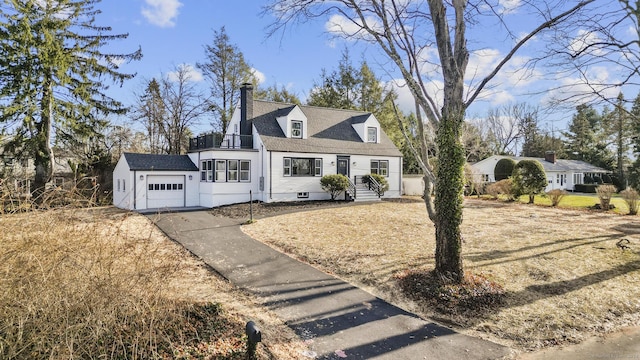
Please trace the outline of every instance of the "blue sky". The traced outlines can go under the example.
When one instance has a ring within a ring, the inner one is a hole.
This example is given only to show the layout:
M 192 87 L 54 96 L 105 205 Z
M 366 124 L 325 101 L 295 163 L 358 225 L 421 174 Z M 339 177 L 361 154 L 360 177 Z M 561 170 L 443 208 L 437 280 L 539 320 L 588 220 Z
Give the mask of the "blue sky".
M 244 54 L 246 59 L 259 73 L 264 85 L 283 85 L 304 101 L 323 67 L 329 70 L 336 68 L 345 47 L 349 49 L 351 57 L 356 64 L 365 57 L 384 82 L 399 76 L 390 68 L 385 68 L 377 50 L 364 44 L 341 40 L 330 36 L 326 30 L 331 27 L 328 19 L 317 20 L 296 26 L 272 38 L 266 38 L 266 28 L 273 20 L 271 16 L 261 14 L 265 0 L 105 0 L 98 4 L 102 12 L 96 24 L 112 26 L 114 33 L 129 32 L 129 39 L 111 44 L 119 52 L 133 51 L 141 46 L 144 56 L 141 61 L 123 65 L 121 71 L 137 73 L 137 77 L 125 84 L 123 88 L 112 88 L 111 94 L 128 105 L 134 101 L 134 91 L 141 92 L 144 80 L 170 72 L 177 66 L 195 66 L 196 62 L 205 62 L 203 45 L 211 43 L 214 31 L 224 26 L 231 40 Z M 576 79 L 569 76 L 549 80 L 536 70 L 526 79 L 522 79 L 522 64 L 529 58 L 528 53 L 536 52 L 535 38 L 494 81 L 495 87 L 468 110 L 467 117 L 483 117 L 488 108 L 523 101 L 534 105 L 543 104 L 548 94 L 531 95 L 532 91 L 537 91 L 559 84 L 576 84 L 577 89 L 581 86 Z M 481 50 L 471 53 L 469 74 L 486 75 L 514 41 L 493 34 L 491 26 L 469 30 L 470 45 Z M 510 12 L 510 6 L 517 6 L 521 0 L 497 0 L 516 31 L 528 31 L 534 26 L 526 16 Z M 541 125 L 563 129 L 573 112 L 560 110 L 541 116 Z M 406 89 L 398 88 L 400 106 L 409 112 L 412 102 Z M 593 70 L 601 77 L 615 78 L 611 69 L 601 67 Z M 211 120 L 205 119 L 197 132 L 207 130 L 206 125 Z M 340 23 L 339 17 L 330 20 Z M 200 79 L 195 72 L 193 79 Z M 206 83 L 200 82 L 205 90 Z

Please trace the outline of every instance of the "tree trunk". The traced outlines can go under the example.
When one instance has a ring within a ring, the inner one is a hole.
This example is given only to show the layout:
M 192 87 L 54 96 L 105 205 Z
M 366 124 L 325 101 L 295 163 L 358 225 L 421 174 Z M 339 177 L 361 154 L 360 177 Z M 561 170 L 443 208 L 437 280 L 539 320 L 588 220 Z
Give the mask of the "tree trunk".
M 463 145 L 460 139 L 462 123 L 464 118 L 464 111 L 462 106 L 454 111 L 447 112 L 438 126 L 436 141 L 438 149 L 438 159 L 437 182 L 435 188 L 435 202 L 436 218 L 435 222 L 436 232 L 436 252 L 435 256 L 436 264 L 435 271 L 441 278 L 458 283 L 462 281 L 464 275 L 461 254 L 461 245 L 462 239 L 461 230 L 463 206 L 464 171 L 465 156 Z
M 535 195 L 531 195 L 530 193 L 529 198 L 529 202 L 527 203 L 531 204 L 534 204 L 534 199 Z
M 43 96 L 40 108 L 41 113 L 40 120 L 36 125 L 37 132 L 35 137 L 34 152 L 34 159 L 35 173 L 34 182 L 31 191 L 33 200 L 39 204 L 43 201 L 42 196 L 45 190 L 46 183 L 50 182 L 53 172 L 53 163 L 54 159 L 51 147 L 51 126 L 53 118 L 53 95 L 52 80 L 50 76 L 46 76 L 43 82 Z

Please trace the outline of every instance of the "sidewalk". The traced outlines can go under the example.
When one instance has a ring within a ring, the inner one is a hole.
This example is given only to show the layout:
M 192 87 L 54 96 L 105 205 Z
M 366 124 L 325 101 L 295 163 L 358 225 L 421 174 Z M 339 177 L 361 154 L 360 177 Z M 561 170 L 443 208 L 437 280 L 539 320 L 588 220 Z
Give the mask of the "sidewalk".
M 362 290 L 275 250 L 245 235 L 240 229 L 239 220 L 213 216 L 206 211 L 187 212 L 146 215 L 164 232 L 204 261 L 238 287 L 246 289 L 262 299 L 264 304 L 273 311 L 305 340 L 318 359 L 399 359 L 498 359 L 510 354 L 510 349 L 487 341 L 460 334 L 438 324 L 424 320 L 385 302 Z

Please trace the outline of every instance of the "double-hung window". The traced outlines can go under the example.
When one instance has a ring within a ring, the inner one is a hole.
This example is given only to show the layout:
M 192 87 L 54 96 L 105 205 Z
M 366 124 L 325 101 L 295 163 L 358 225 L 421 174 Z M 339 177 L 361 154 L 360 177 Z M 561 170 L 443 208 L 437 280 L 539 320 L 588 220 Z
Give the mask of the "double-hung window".
M 227 181 L 226 174 L 226 160 L 216 160 L 215 163 L 215 181 L 218 182 L 223 182 Z
M 303 130 L 303 123 L 302 121 L 292 120 L 291 123 L 291 137 L 294 138 L 302 138 Z
M 249 160 L 240 160 L 240 181 L 242 182 L 246 182 L 250 181 L 250 171 L 251 165 Z
M 308 158 L 284 158 L 283 163 L 283 175 L 286 176 L 322 176 L 322 159 Z
M 388 167 L 389 169 L 389 164 L 388 160 L 371 160 L 371 174 L 376 174 L 387 177 L 389 176 Z
M 375 127 L 368 127 L 367 130 L 367 142 L 376 143 L 377 143 L 377 128 Z
M 238 161 L 236 160 L 230 160 L 228 161 L 227 174 L 227 181 L 230 182 L 237 182 L 238 180 Z

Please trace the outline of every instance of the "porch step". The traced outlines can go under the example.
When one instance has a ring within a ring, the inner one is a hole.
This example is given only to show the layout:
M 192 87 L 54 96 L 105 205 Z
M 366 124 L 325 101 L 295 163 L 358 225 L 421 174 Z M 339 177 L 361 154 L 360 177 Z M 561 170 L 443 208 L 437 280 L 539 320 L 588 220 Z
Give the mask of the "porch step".
M 357 186 L 356 187 L 356 199 L 353 200 L 356 202 L 375 201 L 379 201 L 381 200 L 375 192 L 371 190 L 369 190 L 367 186 L 359 185 Z

